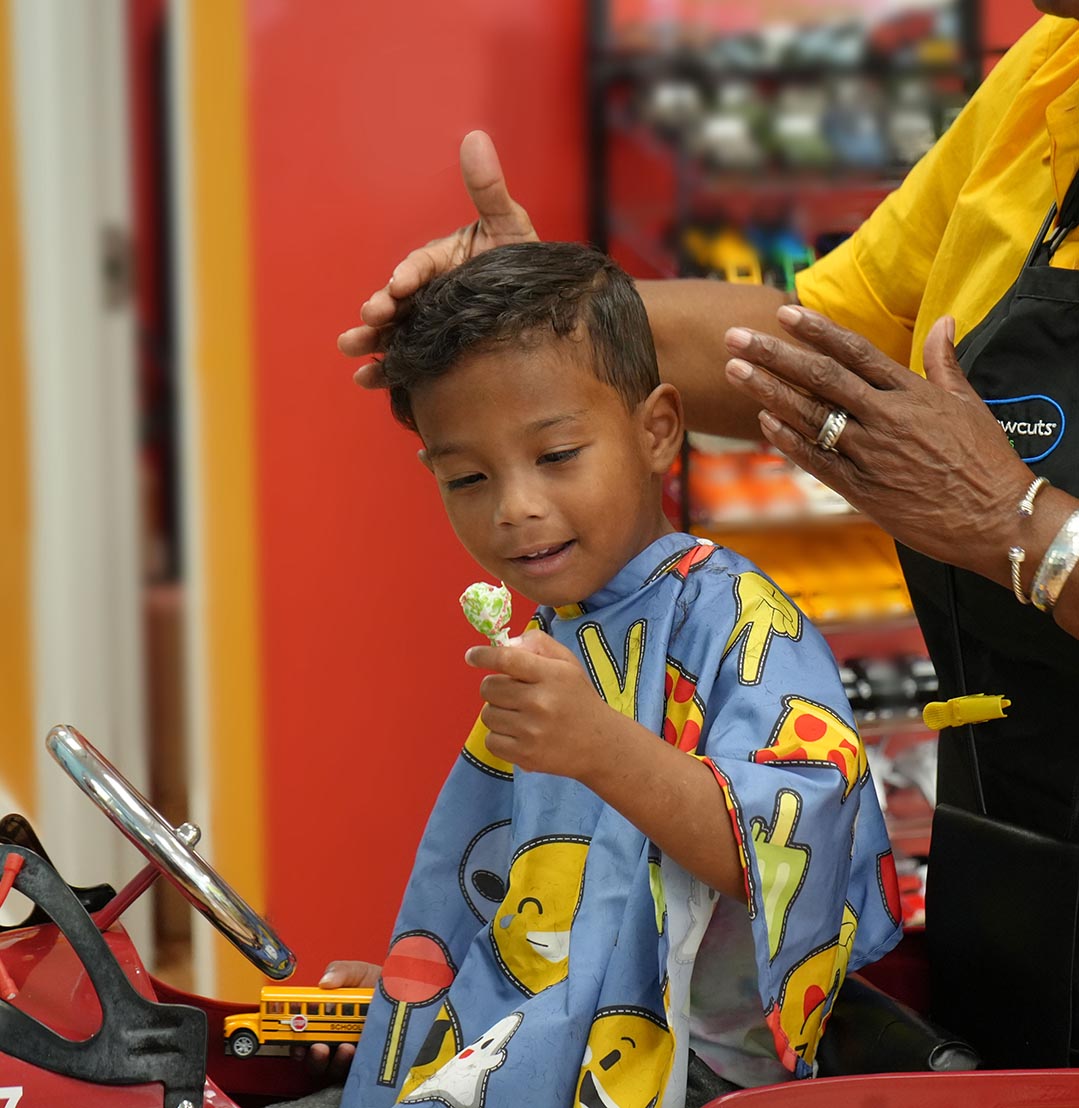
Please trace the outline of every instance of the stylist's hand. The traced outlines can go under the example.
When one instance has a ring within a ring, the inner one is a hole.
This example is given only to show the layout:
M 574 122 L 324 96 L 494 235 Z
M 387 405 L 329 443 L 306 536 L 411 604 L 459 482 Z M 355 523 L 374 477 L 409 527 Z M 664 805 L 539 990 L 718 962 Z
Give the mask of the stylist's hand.
M 764 437 L 792 460 L 846 498 L 898 540 L 928 556 L 1005 581 L 1007 568 L 1006 550 L 1013 540 L 1017 506 L 1033 475 L 1016 454 L 990 410 L 969 385 L 954 356 L 954 321 L 947 317 L 936 322 L 923 350 L 926 379 L 888 358 L 865 339 L 804 308 L 786 305 L 777 312 L 780 323 L 802 346 L 736 327 L 726 334 L 727 347 L 735 357 L 726 366 L 726 378 L 761 404 L 759 419 Z M 850 414 L 833 452 L 819 447 L 815 440 L 828 414 L 838 407 Z
M 298 1047 L 293 1051 L 294 1057 L 303 1058 L 310 1072 L 330 1083 L 339 1084 L 345 1080 L 356 1049 L 354 1044 L 342 1043 L 333 1048 L 325 1044 L 314 1044 L 308 1048 Z M 354 988 L 375 988 L 382 968 L 363 961 L 334 960 L 328 964 L 319 983 L 319 987 L 325 989 Z
M 382 349 L 385 329 L 392 325 L 401 303 L 433 278 L 491 247 L 519 242 L 536 241 L 538 237 L 527 213 L 509 194 L 494 145 L 488 134 L 473 130 L 462 139 L 459 158 L 462 176 L 478 216 L 476 221 L 413 251 L 396 266 L 387 285 L 373 294 L 360 308 L 362 325 L 346 331 L 338 337 L 338 348 L 348 357 L 369 359 Z M 382 378 L 378 361 L 370 361 L 357 370 L 354 379 L 363 387 L 382 387 Z

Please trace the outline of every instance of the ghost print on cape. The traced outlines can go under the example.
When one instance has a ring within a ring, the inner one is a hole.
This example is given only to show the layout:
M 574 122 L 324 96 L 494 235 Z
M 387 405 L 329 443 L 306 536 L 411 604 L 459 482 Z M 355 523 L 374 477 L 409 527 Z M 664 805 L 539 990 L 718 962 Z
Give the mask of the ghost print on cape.
M 691 975 L 718 896 L 660 852 L 624 817 L 575 780 L 515 769 L 487 752 L 483 723 L 476 724 L 443 787 L 419 847 L 379 984 L 346 1086 L 344 1108 L 376 1108 L 397 1103 L 455 1108 L 548 1108 L 681 1108 L 685 1098 Z M 744 871 L 761 1013 L 782 1064 L 796 1076 L 807 1076 L 838 988 L 847 972 L 885 953 L 901 935 L 894 864 L 861 744 L 830 651 L 790 600 L 743 557 L 688 535 L 671 533 L 650 545 L 601 590 L 576 606 L 539 610 L 531 621 L 576 653 L 605 701 L 711 769 L 717 779 L 716 800 L 729 814 Z

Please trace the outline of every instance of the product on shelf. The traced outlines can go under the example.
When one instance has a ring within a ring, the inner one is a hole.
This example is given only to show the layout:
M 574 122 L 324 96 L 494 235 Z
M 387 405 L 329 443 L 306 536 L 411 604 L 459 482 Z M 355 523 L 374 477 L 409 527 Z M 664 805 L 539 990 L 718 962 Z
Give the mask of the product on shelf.
M 750 284 L 762 284 L 763 280 L 760 258 L 753 246 L 735 226 L 718 220 L 692 224 L 683 231 L 680 241 L 680 252 L 686 262 L 687 275 L 712 277 L 733 283 Z
M 932 147 L 937 137 L 933 94 L 925 81 L 919 78 L 908 78 L 898 82 L 886 114 L 886 129 L 896 160 L 902 165 L 912 165 Z
M 789 291 L 795 291 L 795 274 L 811 265 L 816 256 L 815 251 L 805 239 L 796 225 L 788 206 L 783 206 L 775 216 L 759 212 L 747 228 L 746 237 L 753 245 L 762 259 L 765 283 Z
M 639 110 L 643 120 L 663 133 L 676 136 L 697 124 L 704 112 L 704 97 L 700 84 L 687 78 L 671 76 L 663 76 L 643 87 L 639 102 Z
M 887 165 L 889 158 L 882 120 L 884 111 L 883 99 L 879 86 L 873 81 L 855 76 L 845 76 L 832 81 L 829 105 L 824 116 L 823 131 L 841 166 L 860 170 L 881 170 Z
M 827 92 L 817 84 L 806 83 L 782 88 L 776 98 L 772 123 L 772 139 L 775 152 L 781 163 L 792 168 L 826 169 L 834 163 L 834 153 L 824 134 L 824 117 L 827 106 Z
M 766 162 L 767 152 L 760 137 L 766 130 L 768 109 L 754 85 L 748 81 L 725 79 L 717 86 L 714 107 L 701 115 L 689 140 L 689 149 L 713 168 L 744 172 L 760 170 Z

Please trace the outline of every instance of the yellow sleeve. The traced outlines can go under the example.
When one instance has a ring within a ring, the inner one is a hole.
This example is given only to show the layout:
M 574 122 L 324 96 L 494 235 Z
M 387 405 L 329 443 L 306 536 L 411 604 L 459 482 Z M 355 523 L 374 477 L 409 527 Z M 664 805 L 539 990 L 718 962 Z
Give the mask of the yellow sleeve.
M 912 337 L 927 283 L 957 199 L 975 163 L 996 133 L 1003 113 L 1052 48 L 1061 20 L 1048 17 L 1041 19 L 1007 52 L 939 141 L 911 170 L 901 185 L 884 199 L 855 234 L 796 278 L 796 292 L 801 303 L 864 335 L 895 360 L 910 366 Z

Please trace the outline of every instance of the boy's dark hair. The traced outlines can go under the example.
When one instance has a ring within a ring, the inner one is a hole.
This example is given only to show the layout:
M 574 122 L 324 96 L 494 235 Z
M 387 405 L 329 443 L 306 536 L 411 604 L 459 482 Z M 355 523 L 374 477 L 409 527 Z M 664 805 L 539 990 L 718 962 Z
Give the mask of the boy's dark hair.
M 616 389 L 631 411 L 660 383 L 654 345 L 645 309 L 631 279 L 614 261 L 592 248 L 574 243 L 539 242 L 507 245 L 484 252 L 436 278 L 414 295 L 407 316 L 392 330 L 382 367 L 389 389 L 391 410 L 398 421 L 415 431 L 410 394 L 418 387 L 447 373 L 463 356 L 488 352 L 502 344 L 523 349 L 557 339 L 587 342 L 583 350 L 598 378 Z

